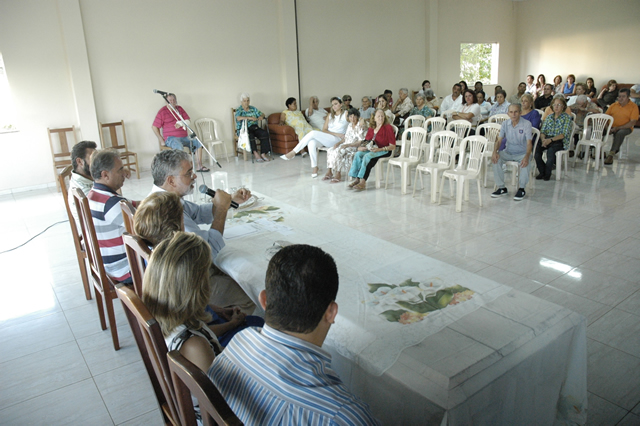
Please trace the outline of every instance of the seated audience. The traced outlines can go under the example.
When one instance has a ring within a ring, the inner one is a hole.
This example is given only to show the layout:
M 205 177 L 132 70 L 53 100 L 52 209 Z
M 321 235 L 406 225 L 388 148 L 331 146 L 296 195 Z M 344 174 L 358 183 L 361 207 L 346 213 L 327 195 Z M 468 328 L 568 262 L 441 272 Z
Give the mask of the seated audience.
M 221 352 L 222 348 L 215 334 L 206 324 L 212 318 L 205 310 L 211 290 L 209 275 L 209 267 L 211 256 L 211 249 L 204 240 L 195 234 L 178 232 L 168 239 L 160 243 L 153 251 L 143 279 L 143 292 L 142 299 L 151 314 L 159 324 L 169 351 L 177 350 L 190 361 L 203 371 L 208 371 L 216 355 Z M 238 322 L 245 320 L 240 314 L 233 321 Z
M 597 101 L 598 105 L 605 110 L 612 104 L 617 100 L 619 91 L 617 87 L 617 81 L 612 79 L 608 81 L 607 86 L 602 90 L 598 96 Z
M 451 118 L 454 120 L 465 120 L 471 122 L 474 127 L 476 126 L 481 117 L 481 109 L 477 102 L 477 98 L 475 92 L 468 90 L 464 94 L 464 102 L 456 111 L 451 114 Z
M 422 83 L 420 91 L 417 93 L 425 95 L 425 97 L 427 97 L 426 92 L 429 89 L 431 89 L 431 84 L 429 80 L 424 80 Z M 435 97 L 435 93 L 433 96 Z
M 306 121 L 302 112 L 298 110 L 297 100 L 290 96 L 285 103 L 287 109 L 282 112 L 280 118 L 280 125 L 287 125 L 293 128 L 299 140 L 300 140 L 306 135 L 313 130 L 310 124 Z
M 311 125 L 314 130 L 321 130 L 323 127 L 326 120 L 327 111 L 322 108 L 319 108 L 319 100 L 317 96 L 311 96 L 309 103 L 309 108 L 305 111 L 307 119 Z
M 321 348 L 331 326 L 335 321 L 339 306 L 335 302 L 339 285 L 337 268 L 331 256 L 316 247 L 305 245 L 291 245 L 277 252 L 268 264 L 264 289 L 260 294 L 260 301 L 266 312 L 266 324 L 262 330 L 250 328 L 239 333 L 222 353 L 215 358 L 208 375 L 236 415 L 245 425 L 263 425 L 270 424 L 293 425 L 311 424 L 324 425 L 376 425 L 380 423 L 372 415 L 367 405 L 351 394 L 330 366 L 332 356 Z
M 422 94 L 418 93 L 416 96 L 416 106 L 412 108 L 408 115 L 409 116 L 417 115 L 421 115 L 426 118 L 432 117 L 433 113 L 430 108 L 426 103 L 426 97 Z
M 495 98 L 495 102 L 492 106 L 490 110 L 489 117 L 498 114 L 507 114 L 508 112 L 509 103 L 505 100 L 506 98 L 506 93 L 503 89 L 496 92 Z
M 484 91 L 480 91 L 476 93 L 476 95 L 478 102 L 479 107 L 480 105 L 481 111 L 481 118 L 479 121 L 479 123 L 487 121 L 488 119 L 491 107 L 491 104 L 486 101 L 485 100 L 485 93 Z
M 359 108 L 360 117 L 364 120 L 369 120 L 371 117 L 374 112 L 375 114 L 375 108 L 372 107 L 372 102 L 370 97 L 365 95 L 362 99 L 362 105 L 360 109 Z
M 377 97 L 377 109 L 383 110 L 390 124 L 394 121 L 395 115 L 392 113 L 386 98 L 383 94 Z M 375 111 L 371 116 L 369 123 L 369 127 L 375 127 Z
M 265 118 L 264 114 L 259 110 L 250 104 L 250 97 L 248 93 L 242 93 L 240 96 L 241 105 L 236 108 L 235 116 L 236 124 L 236 135 L 239 135 L 244 120 L 247 124 L 247 129 L 252 152 L 257 162 L 271 161 L 267 155 L 271 150 L 269 135 L 268 131 L 259 127 L 257 123 Z M 255 140 L 256 136 L 260 141 L 260 153 L 258 153 Z
M 395 148 L 396 143 L 394 131 L 389 123 L 384 111 L 378 109 L 374 116 L 375 126 L 369 128 L 364 140 L 375 144 L 371 147 L 360 147 L 353 160 L 349 175 L 356 179 L 349 185 L 349 189 L 354 189 L 361 191 L 366 189 L 366 182 L 372 169 L 375 165 L 380 157 L 389 157 Z
M 534 103 L 532 94 L 526 93 L 521 97 L 521 103 L 522 107 L 520 113 L 520 117 L 530 122 L 533 128 L 540 129 L 541 123 L 541 117 L 540 112 L 533 108 Z
M 466 82 L 467 81 L 461 80 L 459 83 L 461 87 L 461 94 L 464 94 L 467 89 L 468 91 L 468 86 Z
M 344 109 L 348 111 L 351 107 L 351 105 L 352 97 L 349 95 L 344 95 L 342 98 Z
M 146 240 L 153 248 L 165 240 L 171 240 L 176 233 L 184 232 L 183 217 L 183 210 L 180 197 L 174 193 L 164 191 L 152 193 L 140 203 L 134 217 L 134 230 L 137 235 Z M 214 333 L 222 346 L 226 346 L 236 333 L 249 326 L 261 326 L 265 323 L 262 318 L 254 316 L 246 316 L 238 307 L 222 308 L 210 302 L 206 309 L 213 318 L 206 323 Z M 212 289 L 216 286 L 217 282 L 210 270 L 209 275 Z M 208 295 L 208 301 L 216 292 L 214 291 Z M 212 269 L 214 264 L 210 263 Z
M 440 106 L 441 115 L 447 114 L 457 111 L 458 107 L 462 104 L 463 100 L 461 93 L 461 84 L 454 84 L 452 88 L 452 94 L 445 97 Z
M 590 99 L 591 100 L 595 100 L 598 94 L 595 85 L 593 78 L 590 77 L 586 79 L 586 83 L 587 87 L 586 94 Z
M 520 103 L 520 100 L 526 89 L 526 85 L 524 82 L 520 82 L 518 86 L 517 93 L 511 96 L 508 101 L 511 104 L 516 103 Z
M 498 85 L 496 85 L 494 89 L 494 96 L 488 98 L 487 101 L 492 105 L 496 103 L 496 96 L 499 91 L 503 90 L 502 86 Z
M 350 169 L 352 163 L 353 157 L 364 138 L 368 127 L 365 121 L 361 119 L 359 111 L 352 107 L 348 112 L 348 118 L 349 124 L 346 131 L 344 141 L 338 143 L 327 150 L 327 171 L 322 180 L 330 180 L 331 183 L 337 183 L 341 181 L 342 173 L 347 173 Z
M 414 105 L 408 95 L 408 88 L 400 88 L 399 91 L 399 98 L 393 106 L 391 110 L 395 117 L 394 122 L 401 124 L 402 119 L 406 119 Z
M 344 109 L 342 99 L 335 97 L 331 99 L 332 106 L 330 114 L 327 117 L 322 131 L 315 130 L 309 133 L 302 139 L 299 142 L 294 149 L 285 155 L 280 156 L 284 160 L 290 160 L 303 149 L 308 146 L 309 154 L 311 160 L 312 174 L 312 178 L 318 177 L 318 171 L 317 160 L 318 150 L 321 146 L 328 147 L 332 147 L 337 143 L 343 141 L 348 124 L 347 117 L 347 113 Z
M 562 92 L 566 99 L 567 98 L 571 96 L 575 95 L 575 77 L 572 73 L 567 76 L 567 82 L 564 84 Z
M 550 105 L 550 106 L 545 109 L 542 117 L 542 121 L 544 122 L 546 118 L 550 115 L 554 113 L 553 104 Z M 569 115 L 571 115 L 572 111 L 570 107 L 566 106 L 565 110 L 563 111 Z M 562 97 L 564 100 L 564 95 L 560 93 L 557 94 L 553 96 L 553 98 L 554 102 L 556 98 Z M 565 106 L 566 104 L 566 99 L 565 101 Z
M 500 148 L 498 143 L 494 144 L 494 149 L 492 157 L 494 176 L 497 188 L 497 190 L 490 195 L 494 198 L 507 194 L 507 191 L 504 180 L 504 172 L 503 165 L 508 161 L 520 161 L 519 188 L 515 195 L 514 200 L 519 201 L 523 199 L 526 194 L 525 189 L 529 179 L 529 161 L 532 150 L 532 124 L 528 121 L 521 118 L 521 104 L 511 104 L 508 110 L 508 114 L 510 118 L 502 123 L 498 140 L 506 140 L 504 147 Z M 530 94 L 525 95 L 532 98 Z
M 123 215 L 119 202 L 126 199 L 117 193 L 124 183 L 127 173 L 123 165 L 118 152 L 112 148 L 96 152 L 91 156 L 91 175 L 94 181 L 92 188 L 87 195 L 95 229 L 106 273 L 119 283 L 133 283 L 122 237 L 125 231 Z M 190 160 L 189 155 L 183 151 L 167 150 L 166 152 L 181 152 Z M 138 204 L 137 200 L 131 202 L 135 208 Z
M 637 85 L 634 85 L 630 88 L 630 92 L 631 100 L 635 103 L 640 106 L 640 84 L 635 84 Z
M 578 97 L 578 96 L 587 94 L 586 93 L 587 88 L 586 84 L 582 83 L 576 83 L 575 86 L 575 95 L 567 97 L 567 104 L 568 106 L 572 106 L 576 101 Z
M 614 103 L 607 109 L 606 113 L 614 118 L 610 133 L 614 135 L 612 147 L 605 160 L 604 164 L 609 165 L 613 163 L 613 158 L 619 151 L 625 137 L 631 133 L 639 117 L 639 112 L 638 105 L 630 101 L 630 89 L 624 88 L 619 91 L 618 101 Z
M 424 92 L 425 100 L 425 104 L 431 108 L 437 111 L 440 107 L 440 103 L 438 99 L 432 89 L 428 89 Z
M 483 91 L 483 83 L 481 81 L 477 81 L 474 86 L 474 90 L 476 94 L 482 91 Z
M 539 174 L 535 179 L 549 181 L 555 166 L 557 151 L 569 149 L 572 124 L 572 118 L 564 111 L 567 109 L 566 102 L 563 94 L 558 94 L 554 99 L 552 104 L 554 113 L 548 116 L 543 122 L 540 138 L 535 151 L 535 158 Z M 542 160 L 543 151 L 547 151 L 547 158 L 546 163 Z
M 251 193 L 248 189 L 241 188 L 232 196 L 222 190 L 217 190 L 212 203 L 196 204 L 186 200 L 182 197 L 193 192 L 194 184 L 197 177 L 193 171 L 192 164 L 188 154 L 183 151 L 173 150 L 167 150 L 156 154 L 151 163 L 151 171 L 154 184 L 151 193 L 166 191 L 174 193 L 182 198 L 184 230 L 198 235 L 210 244 L 212 261 L 225 245 L 223 238 L 224 228 L 228 209 L 232 200 L 240 204 L 249 199 Z M 216 283 L 212 300 L 217 305 L 225 307 L 232 306 L 239 306 L 245 312 L 251 313 L 255 309 L 255 305 L 238 284 L 216 268 Z M 204 230 L 199 227 L 200 224 L 210 225 L 209 229 Z
M 536 83 L 536 90 L 534 95 L 534 99 L 537 100 L 538 97 L 543 95 L 545 84 L 546 86 L 546 78 L 544 74 L 539 74 Z
M 562 77 L 559 75 L 557 75 L 554 79 L 554 95 L 561 94 L 563 94 L 563 89 L 564 87 L 562 83 Z
M 68 187 L 68 196 L 69 206 L 73 217 L 78 223 L 77 210 L 75 207 L 75 198 L 72 194 L 73 188 L 79 188 L 86 196 L 92 188 L 94 182 L 92 177 L 90 168 L 91 162 L 91 156 L 97 147 L 96 143 L 92 141 L 81 141 L 74 145 L 71 151 L 71 158 L 72 170 Z
M 541 109 L 543 110 L 549 106 L 550 106 L 553 99 L 553 86 L 550 84 L 545 84 L 543 88 L 542 94 L 538 96 L 535 100 L 534 104 L 536 109 Z
M 533 96 L 535 95 L 537 90 L 536 86 L 534 82 L 534 76 L 532 75 L 528 75 L 526 79 L 526 84 L 525 93 L 531 94 Z

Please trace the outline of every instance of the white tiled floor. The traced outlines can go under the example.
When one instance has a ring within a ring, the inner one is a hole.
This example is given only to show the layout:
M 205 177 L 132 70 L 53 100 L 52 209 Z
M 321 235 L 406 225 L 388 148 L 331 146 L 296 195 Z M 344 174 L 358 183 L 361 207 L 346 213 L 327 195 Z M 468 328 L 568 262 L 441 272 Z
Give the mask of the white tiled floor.
M 446 187 L 442 206 L 431 205 L 428 192 L 413 196 L 400 194 L 399 185 L 376 191 L 372 182 L 363 194 L 346 190 L 344 183 L 332 184 L 310 177 L 309 160 L 297 158 L 287 163 L 277 159 L 267 164 L 222 161 L 223 170 L 228 172 L 231 186 L 243 185 L 308 211 L 460 267 L 579 312 L 588 318 L 588 354 L 589 424 L 640 425 L 640 180 L 635 177 L 640 148 L 633 144 L 630 159 L 588 174 L 580 164 L 561 181 L 534 182 L 523 202 L 512 201 L 513 187 L 508 198 L 490 199 L 490 188 L 483 189 L 483 207 L 479 207 L 476 188 L 471 186 L 471 202 L 463 204 L 463 213 L 456 213 Z M 161 416 L 120 305 L 115 303 L 122 350 L 114 352 L 109 331 L 100 330 L 95 304 L 84 297 L 68 224 L 58 224 L 21 249 L 0 255 L 2 272 L 0 311 L 0 424 L 68 424 L 161 424 Z M 52 223 L 66 219 L 61 195 L 53 190 L 33 191 L 0 196 L 0 252 L 20 244 Z M 128 180 L 122 192 L 130 199 L 142 199 L 152 185 L 148 171 L 139 179 Z M 320 164 L 324 165 L 324 153 L 320 154 Z

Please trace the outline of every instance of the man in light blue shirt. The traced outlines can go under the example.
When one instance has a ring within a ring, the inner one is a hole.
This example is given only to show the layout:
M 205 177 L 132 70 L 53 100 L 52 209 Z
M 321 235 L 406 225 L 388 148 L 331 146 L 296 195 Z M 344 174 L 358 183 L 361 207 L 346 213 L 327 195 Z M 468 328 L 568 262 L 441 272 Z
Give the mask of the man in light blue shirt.
M 508 110 L 508 114 L 511 120 L 503 121 L 499 136 L 495 144 L 492 158 L 495 181 L 498 189 L 490 195 L 495 198 L 508 194 L 504 181 L 504 173 L 503 164 L 508 161 L 519 161 L 520 172 L 519 175 L 519 188 L 513 200 L 520 201 L 526 196 L 525 189 L 529 179 L 529 161 L 532 150 L 532 126 L 529 121 L 521 118 L 521 104 L 510 104 Z M 502 139 L 506 137 L 506 147 L 501 151 L 499 151 Z
M 306 245 L 292 245 L 281 249 L 271 260 L 266 273 L 265 289 L 259 294 L 259 301 L 264 308 L 266 324 L 263 329 L 247 329 L 237 334 L 227 347 L 214 361 L 208 374 L 234 412 L 244 424 L 257 425 L 375 425 L 379 423 L 372 415 L 367 405 L 351 394 L 331 367 L 331 355 L 321 348 L 339 309 L 335 301 L 338 288 L 338 274 L 334 260 L 319 248 Z

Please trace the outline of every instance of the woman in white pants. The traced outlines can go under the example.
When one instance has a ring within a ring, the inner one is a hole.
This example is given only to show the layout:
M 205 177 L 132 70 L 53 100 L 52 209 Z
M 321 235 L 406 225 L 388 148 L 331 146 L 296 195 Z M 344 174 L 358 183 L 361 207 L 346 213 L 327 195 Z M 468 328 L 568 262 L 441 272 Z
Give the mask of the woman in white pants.
M 298 143 L 294 149 L 285 155 L 280 156 L 284 160 L 290 160 L 303 149 L 308 146 L 312 169 L 312 178 L 316 178 L 318 174 L 317 158 L 318 150 L 321 146 L 327 147 L 331 147 L 338 143 L 343 141 L 348 126 L 347 113 L 344 108 L 342 100 L 338 97 L 334 97 L 330 100 L 332 105 L 330 114 L 328 114 L 322 131 L 311 131 Z

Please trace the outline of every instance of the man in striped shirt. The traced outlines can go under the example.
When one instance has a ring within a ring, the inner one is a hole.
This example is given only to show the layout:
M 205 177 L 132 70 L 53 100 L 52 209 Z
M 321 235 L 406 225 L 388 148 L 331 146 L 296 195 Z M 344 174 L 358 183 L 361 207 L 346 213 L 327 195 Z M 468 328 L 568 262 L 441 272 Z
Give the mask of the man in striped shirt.
M 238 418 L 245 424 L 263 424 L 284 425 L 297 424 L 320 425 L 375 425 L 380 423 L 372 415 L 367 405 L 351 394 L 331 367 L 331 355 L 321 348 L 338 311 L 338 306 L 335 301 L 338 289 L 338 272 L 333 258 L 319 248 L 306 245 L 291 245 L 280 250 L 270 261 L 267 272 L 265 289 L 259 294 L 259 300 L 265 311 L 266 324 L 262 330 L 250 328 L 238 333 L 223 352 L 215 358 L 208 374 Z
M 122 235 L 125 231 L 122 212 L 119 202 L 124 199 L 117 192 L 123 185 L 127 172 L 124 167 L 117 151 L 113 150 L 102 150 L 94 153 L 91 159 L 91 174 L 94 180 L 93 188 L 87 195 L 94 225 L 106 273 L 118 282 L 132 283 L 129 264 L 126 255 Z M 132 205 L 136 206 L 138 202 L 133 201 Z

